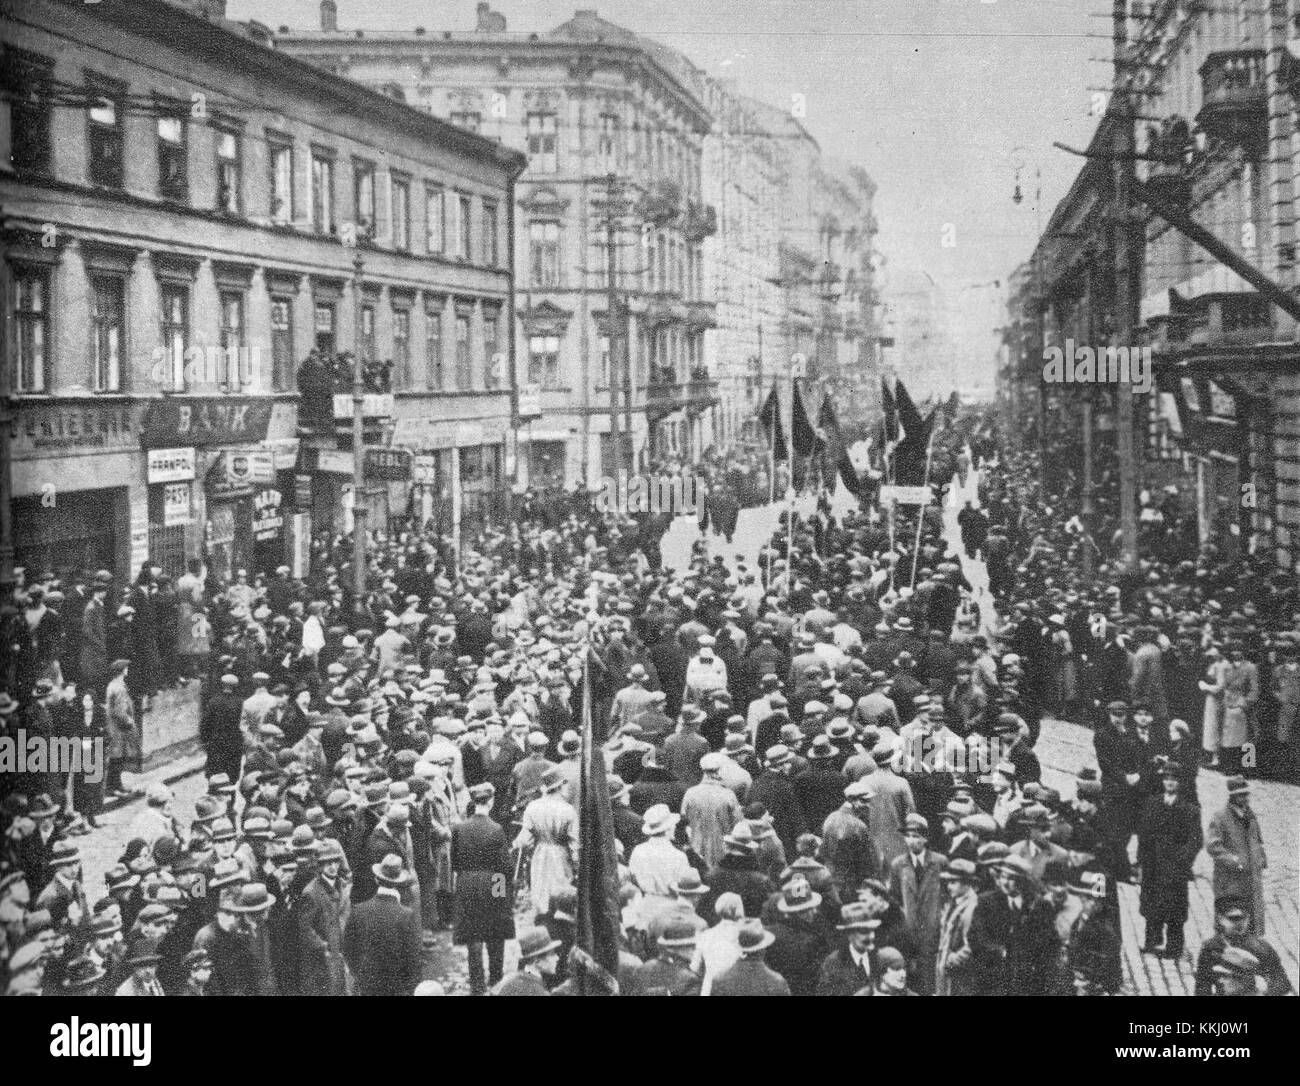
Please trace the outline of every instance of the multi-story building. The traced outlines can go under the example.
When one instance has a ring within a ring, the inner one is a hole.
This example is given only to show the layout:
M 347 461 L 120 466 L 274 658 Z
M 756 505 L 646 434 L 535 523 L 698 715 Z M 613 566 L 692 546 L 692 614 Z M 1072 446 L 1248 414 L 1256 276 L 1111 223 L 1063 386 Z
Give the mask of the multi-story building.
M 122 0 L 109 4 L 32 0 L 19 20 L 8 8 L 3 17 L 7 149 L 0 158 L 6 312 L 5 365 L 10 395 L 14 542 L 17 564 L 58 571 L 108 568 L 123 581 L 149 562 L 173 573 L 199 555 L 216 574 L 302 564 L 311 528 L 344 528 L 353 501 L 366 502 L 373 527 L 387 527 L 386 513 L 443 515 L 456 493 L 465 518 L 484 515 L 500 493 L 510 419 L 511 185 L 524 165 L 521 154 L 277 51 L 267 28 L 225 21 L 223 0 Z M 391 360 L 391 388 L 372 381 L 366 403 L 371 443 L 397 442 L 422 455 L 367 454 L 363 495 L 353 497 L 350 431 L 332 416 L 351 416 L 350 395 L 300 418 L 298 368 L 314 347 L 327 355 L 356 350 L 372 368 Z
M 324 0 L 319 31 L 278 33 L 276 49 L 402 99 L 420 109 L 528 154 L 528 168 L 516 189 L 518 288 L 518 378 L 539 414 L 525 413 L 521 434 L 521 476 L 532 485 L 594 484 L 600 475 L 660 453 L 696 455 L 707 439 L 706 414 L 718 404 L 718 385 L 710 374 L 705 335 L 715 322 L 713 303 L 704 296 L 702 242 L 716 230 L 716 214 L 703 199 L 701 177 L 704 138 L 711 125 L 698 72 L 680 55 L 584 10 L 546 34 L 511 33 L 500 15 L 481 3 L 473 32 L 339 31 L 333 0 Z
M 1049 222 L 1029 266 L 1039 281 L 1042 315 L 1040 348 L 1064 343 L 1113 344 L 1126 316 L 1114 313 L 1113 134 L 1130 96 L 1145 121 L 1137 130 L 1139 195 L 1145 208 L 1139 344 L 1152 349 L 1157 387 L 1150 395 L 1134 397 L 1135 475 L 1141 488 L 1175 485 L 1186 511 L 1195 511 L 1201 540 L 1232 546 L 1232 538 L 1272 552 L 1280 567 L 1293 570 L 1300 555 L 1300 358 L 1296 321 L 1240 273 L 1252 268 L 1288 294 L 1296 287 L 1297 173 L 1300 169 L 1300 140 L 1296 134 L 1297 63 L 1287 45 L 1300 45 L 1292 2 L 1263 5 L 1237 0 L 1224 5 L 1157 3 L 1128 24 L 1133 53 L 1125 67 L 1128 95 L 1116 94 L 1089 148 L 1090 157 Z M 1040 392 L 1048 429 L 1092 424 L 1093 476 L 1100 479 L 1115 448 L 1115 388 L 1062 386 Z M 1029 380 L 1041 375 L 1041 352 L 1036 373 L 1026 364 L 1016 398 L 1026 404 Z M 1022 303 L 1008 325 L 1028 327 L 1031 316 Z M 1202 230 L 1217 239 L 1217 254 L 1204 248 Z

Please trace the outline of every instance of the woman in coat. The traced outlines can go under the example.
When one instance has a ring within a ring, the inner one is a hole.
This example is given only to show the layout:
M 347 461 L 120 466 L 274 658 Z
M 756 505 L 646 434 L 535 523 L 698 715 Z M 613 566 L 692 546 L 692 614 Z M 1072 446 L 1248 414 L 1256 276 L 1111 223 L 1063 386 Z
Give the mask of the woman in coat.
M 1252 715 L 1260 693 L 1258 671 L 1255 665 L 1246 659 L 1240 646 L 1232 646 L 1229 651 L 1229 663 L 1224 677 L 1223 716 L 1221 747 L 1232 756 L 1231 768 L 1235 771 L 1242 747 L 1252 739 Z
M 1205 695 L 1203 719 L 1203 749 L 1210 756 L 1209 767 L 1216 768 L 1219 764 L 1219 752 L 1223 727 L 1223 711 L 1225 681 L 1229 665 L 1215 645 L 1206 650 L 1207 663 L 1205 675 L 1198 684 L 1199 688 Z
M 972 963 L 972 951 L 969 940 L 970 924 L 978 898 L 975 888 L 976 868 L 973 861 L 954 859 L 948 862 L 941 876 L 948 899 L 945 903 L 940 922 L 940 937 L 935 974 L 935 994 L 940 996 L 977 994 L 977 985 Z
M 129 662 L 125 659 L 114 661 L 109 670 L 110 680 L 107 688 L 105 708 L 106 715 L 108 771 L 106 777 L 106 790 L 109 795 L 122 791 L 121 775 L 124 768 L 139 772 L 141 757 L 141 743 L 137 728 L 133 698 L 128 687 Z
M 530 802 L 524 810 L 521 829 L 511 847 L 533 847 L 530 869 L 530 895 L 535 911 L 541 915 L 549 911 L 551 896 L 572 885 L 577 861 L 577 815 L 572 806 L 559 795 L 567 782 L 555 767 L 547 770 L 541 781 L 542 795 Z

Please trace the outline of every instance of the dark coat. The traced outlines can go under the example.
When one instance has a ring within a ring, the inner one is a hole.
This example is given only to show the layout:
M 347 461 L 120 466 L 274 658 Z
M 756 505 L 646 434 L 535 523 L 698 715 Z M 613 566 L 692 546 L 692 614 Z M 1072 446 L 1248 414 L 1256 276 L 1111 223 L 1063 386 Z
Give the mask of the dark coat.
M 1142 873 L 1140 904 L 1142 915 L 1153 920 L 1182 923 L 1188 918 L 1188 883 L 1193 878 L 1192 865 L 1203 843 L 1198 808 L 1180 799 L 1170 807 L 1159 796 L 1148 798 L 1143 809 L 1138 829 L 1138 860 Z
M 696 996 L 700 994 L 702 980 L 679 959 L 664 955 L 650 960 L 634 970 L 629 980 L 628 989 L 624 994 L 643 996 L 649 995 Z
M 711 996 L 788 996 L 792 994 L 790 986 L 786 980 L 757 957 L 747 957 L 739 960 L 730 968 L 714 979 L 711 989 Z
M 346 974 L 342 952 L 342 929 L 349 902 L 343 893 L 344 885 L 341 879 L 336 879 L 333 890 L 319 876 L 307 885 L 298 903 L 297 920 L 300 995 L 346 995 Z
M 409 996 L 421 979 L 421 923 L 414 911 L 389 894 L 376 894 L 373 898 L 354 906 L 344 930 L 343 954 L 356 979 L 357 994 L 365 996 Z
M 820 965 L 828 949 L 818 918 L 818 912 L 814 910 L 806 914 L 794 915 L 779 914 L 780 918 L 768 927 L 775 939 L 766 956 L 767 965 L 787 981 L 792 995 L 801 996 L 813 995 L 816 989 Z
M 631 790 L 629 800 L 631 809 L 639 814 L 644 814 L 652 805 L 666 804 L 673 813 L 679 812 L 687 786 L 682 782 L 674 779 L 665 768 L 645 768 Z
M 814 762 L 809 768 L 794 778 L 793 787 L 805 820 L 809 825 L 821 826 L 829 815 L 840 808 L 844 801 L 844 790 L 848 782 L 842 773 Z
M 855 964 L 846 945 L 830 953 L 821 963 L 815 993 L 819 996 L 851 996 L 872 983 L 878 973 L 870 952 L 865 961 L 871 966 L 869 975 Z
M 1052 910 L 1045 902 L 1026 892 L 1020 912 L 1014 914 L 1004 894 L 996 890 L 980 896 L 971 920 L 969 935 L 978 993 L 984 995 L 1042 996 L 1047 994 L 1057 956 L 1058 943 Z
M 808 822 L 795 792 L 793 780 L 778 772 L 768 771 L 755 778 L 748 791 L 746 798 L 746 803 L 762 803 L 767 809 L 774 830 L 781 841 L 788 857 L 794 857 L 797 838 L 807 831 Z
M 476 814 L 452 827 L 451 846 L 451 866 L 455 874 L 456 902 L 453 938 L 456 944 L 502 941 L 514 938 L 512 864 L 506 835 L 502 827 L 486 815 Z
M 710 891 L 700 899 L 699 915 L 711 925 L 717 921 L 713 911 L 716 901 L 723 893 L 734 892 L 742 898 L 745 917 L 755 918 L 760 917 L 764 903 L 776 889 L 771 879 L 756 868 L 756 857 L 742 857 L 732 854 L 723 856 L 716 867 L 707 873 L 704 880 Z

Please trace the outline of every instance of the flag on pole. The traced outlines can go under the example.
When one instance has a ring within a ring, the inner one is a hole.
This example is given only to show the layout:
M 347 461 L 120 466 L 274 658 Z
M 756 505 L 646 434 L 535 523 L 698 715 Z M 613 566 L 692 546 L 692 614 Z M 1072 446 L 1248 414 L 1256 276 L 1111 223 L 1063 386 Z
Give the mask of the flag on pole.
M 914 436 L 918 437 L 922 449 L 926 443 L 926 438 L 919 433 L 924 424 L 919 411 L 902 381 L 895 379 L 894 399 L 896 404 L 898 423 L 901 430 L 901 436 L 904 441 L 910 441 Z
M 617 995 L 619 953 L 620 913 L 618 887 L 618 869 L 611 804 L 607 784 L 604 754 L 594 736 L 590 674 L 590 658 L 592 650 L 588 648 L 584 669 L 582 707 L 582 736 L 579 790 L 579 843 L 576 932 L 574 956 L 579 988 L 582 995 Z
M 788 460 L 788 452 L 781 420 L 780 401 L 775 381 L 771 391 L 759 414 L 759 420 L 768 438 L 769 447 L 773 449 L 775 460 L 780 461 Z
M 822 443 L 810 419 L 797 380 L 793 385 L 792 443 L 794 450 L 800 456 L 809 457 L 815 454 Z
M 882 450 L 886 449 L 893 443 L 898 441 L 899 436 L 897 409 L 895 398 L 886 381 L 882 378 L 881 386 L 882 392 L 882 403 L 884 414 L 884 433 L 881 445 Z

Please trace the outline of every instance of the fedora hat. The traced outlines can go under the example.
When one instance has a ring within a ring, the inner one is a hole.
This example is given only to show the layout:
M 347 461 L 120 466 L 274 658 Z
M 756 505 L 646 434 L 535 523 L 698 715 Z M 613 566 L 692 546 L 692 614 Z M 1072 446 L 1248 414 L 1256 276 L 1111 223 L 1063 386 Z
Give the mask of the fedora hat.
M 670 922 L 658 937 L 657 944 L 663 948 L 680 948 L 693 947 L 696 942 L 696 930 L 690 923 L 678 920 Z
M 851 902 L 842 906 L 840 922 L 836 926 L 838 931 L 858 931 L 869 930 L 873 931 L 882 925 L 880 919 L 872 915 L 871 907 L 866 902 Z
M 269 893 L 265 884 L 261 883 L 249 883 L 239 887 L 229 907 L 230 911 L 250 914 L 266 912 L 276 903 L 276 897 Z
M 754 920 L 744 924 L 738 931 L 737 940 L 738 946 L 742 955 L 748 957 L 761 953 L 771 946 L 775 940 L 775 935 L 764 927 L 760 921 Z
M 53 817 L 58 814 L 60 807 L 53 801 L 48 793 L 40 793 L 35 799 L 27 811 L 26 816 L 35 820 Z
M 519 960 L 521 964 L 537 959 L 555 951 L 561 946 L 561 941 L 551 938 L 550 934 L 545 928 L 539 927 L 526 929 L 519 935 L 518 940 L 520 949 Z
M 151 938 L 139 938 L 132 943 L 122 963 L 132 969 L 148 965 L 157 965 L 161 960 L 161 955 L 159 951 L 159 941 Z
M 664 835 L 673 832 L 680 818 L 671 812 L 666 804 L 655 804 L 646 810 L 643 816 L 642 833 L 647 837 Z
M 731 832 L 724 836 L 723 841 L 728 851 L 741 854 L 751 854 L 757 851 L 759 847 L 752 830 L 747 822 L 738 822 L 733 828 Z
M 372 872 L 377 882 L 382 885 L 392 887 L 401 887 L 410 883 L 412 876 L 405 869 L 403 861 L 399 855 L 389 853 L 378 863 L 371 865 Z
M 813 891 L 808 881 L 804 876 L 796 874 L 788 881 L 783 889 L 781 898 L 777 902 L 777 907 L 780 912 L 788 914 L 814 910 L 820 907 L 823 896 Z
M 813 740 L 807 753 L 807 757 L 811 760 L 827 760 L 835 757 L 840 753 L 838 748 L 833 745 L 828 737 L 824 735 L 818 735 Z
M 558 767 L 551 767 L 544 772 L 540 781 L 540 788 L 545 794 L 557 791 L 564 787 L 566 783 L 566 779 Z
M 708 893 L 710 888 L 702 882 L 697 872 L 692 868 L 670 884 L 670 889 L 676 894 L 689 897 L 703 896 Z

